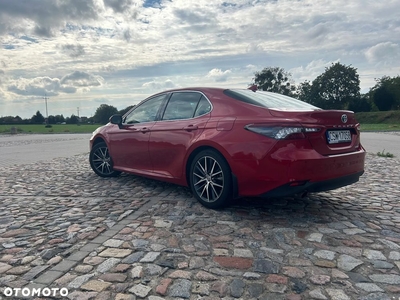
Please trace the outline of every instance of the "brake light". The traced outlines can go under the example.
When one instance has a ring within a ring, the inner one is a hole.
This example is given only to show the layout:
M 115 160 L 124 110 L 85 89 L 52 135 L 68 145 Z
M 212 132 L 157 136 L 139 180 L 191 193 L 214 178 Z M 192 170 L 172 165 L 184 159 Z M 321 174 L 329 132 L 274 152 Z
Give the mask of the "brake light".
M 274 126 L 258 125 L 252 124 L 247 126 L 246 124 L 245 129 L 271 138 L 279 140 L 288 139 L 305 139 L 305 133 L 309 133 L 316 132 L 320 131 L 320 128 L 311 127 L 293 126 Z

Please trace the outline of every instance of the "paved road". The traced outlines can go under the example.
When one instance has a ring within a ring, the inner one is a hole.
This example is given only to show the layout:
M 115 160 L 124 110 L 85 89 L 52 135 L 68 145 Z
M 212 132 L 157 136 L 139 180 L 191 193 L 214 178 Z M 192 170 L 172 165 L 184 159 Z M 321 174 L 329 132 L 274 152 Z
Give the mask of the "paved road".
M 383 151 L 388 152 L 394 154 L 397 159 L 400 159 L 400 132 L 390 133 L 363 132 L 361 134 L 361 143 L 367 151 L 367 152 L 371 153 L 376 154 Z
M 346 300 L 391 300 L 400 298 L 400 171 L 400 160 L 367 155 L 366 171 L 359 182 L 351 186 L 324 193 L 310 194 L 307 198 L 290 197 L 282 199 L 244 199 L 235 202 L 228 208 L 216 211 L 204 208 L 194 199 L 189 189 L 129 175 L 106 179 L 96 176 L 88 165 L 86 140 L 80 135 L 81 148 L 74 147 L 72 153 L 37 163 L 6 166 L 0 166 L 0 299 L 14 299 L 6 295 L 18 288 L 24 288 L 26 293 L 35 288 L 68 289 L 68 299 L 160 300 L 197 299 L 213 300 L 218 299 L 303 300 L 307 299 Z M 0 136 L 1 149 L 22 145 L 32 150 L 39 145 L 47 147 L 49 143 L 37 137 L 35 141 L 14 140 L 15 144 Z M 63 138 L 68 145 L 74 142 L 74 135 Z M 38 158 L 32 151 L 24 157 Z
M 65 157 L 69 157 L 76 154 L 86 153 L 89 152 L 89 141 L 91 134 L 34 134 L 30 135 L 0 135 L 0 167 L 37 162 L 42 161 L 46 161 L 54 158 Z

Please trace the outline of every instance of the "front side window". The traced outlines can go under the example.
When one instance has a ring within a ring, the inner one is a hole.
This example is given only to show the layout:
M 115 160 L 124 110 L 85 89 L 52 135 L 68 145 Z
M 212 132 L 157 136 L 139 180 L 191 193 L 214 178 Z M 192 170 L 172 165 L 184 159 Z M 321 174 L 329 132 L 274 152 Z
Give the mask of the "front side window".
M 179 120 L 193 118 L 196 109 L 198 105 L 199 101 L 202 96 L 200 93 L 194 92 L 177 92 L 173 93 L 168 103 L 162 120 Z
M 138 106 L 129 114 L 125 117 L 124 123 L 129 124 L 149 122 L 155 121 L 160 107 L 165 97 L 165 95 L 161 95 L 150 99 Z

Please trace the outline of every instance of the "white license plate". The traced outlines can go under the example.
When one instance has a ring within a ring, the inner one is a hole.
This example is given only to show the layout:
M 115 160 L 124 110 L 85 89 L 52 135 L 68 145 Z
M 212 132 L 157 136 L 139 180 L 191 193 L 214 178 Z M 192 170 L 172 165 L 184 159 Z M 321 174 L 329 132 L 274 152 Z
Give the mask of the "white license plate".
M 333 131 L 329 131 L 327 132 L 327 136 L 328 144 L 333 144 L 347 142 L 351 142 L 351 135 L 350 130 L 337 130 Z

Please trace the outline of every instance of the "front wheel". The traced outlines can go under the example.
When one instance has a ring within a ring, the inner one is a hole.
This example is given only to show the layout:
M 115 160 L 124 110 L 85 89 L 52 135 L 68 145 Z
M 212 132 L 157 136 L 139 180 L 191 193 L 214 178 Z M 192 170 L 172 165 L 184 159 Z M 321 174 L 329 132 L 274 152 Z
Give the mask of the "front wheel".
M 94 172 L 98 175 L 102 177 L 113 177 L 118 176 L 121 172 L 113 170 L 111 157 L 110 157 L 107 145 L 103 142 L 95 144 L 90 152 L 89 159 L 90 165 Z
M 211 150 L 204 150 L 197 154 L 191 163 L 190 174 L 190 186 L 194 195 L 199 202 L 206 207 L 215 209 L 225 207 L 232 196 L 232 185 L 231 172 L 228 164 L 224 158 L 218 152 Z

